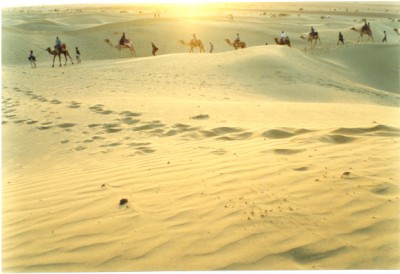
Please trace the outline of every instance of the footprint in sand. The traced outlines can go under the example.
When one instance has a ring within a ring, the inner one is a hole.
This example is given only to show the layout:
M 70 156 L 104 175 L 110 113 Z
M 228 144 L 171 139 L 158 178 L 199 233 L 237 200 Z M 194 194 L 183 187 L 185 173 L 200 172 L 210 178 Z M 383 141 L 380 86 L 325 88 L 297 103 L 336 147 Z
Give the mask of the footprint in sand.
M 134 119 L 131 117 L 125 117 L 121 119 L 118 120 L 125 124 L 130 125 L 135 124 L 140 122 L 140 120 L 138 119 Z
M 209 115 L 207 114 L 202 114 L 195 116 L 189 118 L 191 119 L 198 120 L 202 120 L 209 119 Z
M 264 137 L 270 138 L 272 139 L 276 139 L 289 138 L 294 136 L 294 134 L 283 130 L 273 129 L 271 130 L 266 131 L 261 135 Z
M 210 130 L 203 130 L 199 132 L 202 133 L 204 137 L 214 137 L 232 133 L 238 133 L 243 131 L 243 129 L 230 127 L 220 127 Z
M 167 126 L 159 121 L 153 121 L 151 122 L 146 122 L 146 124 L 145 125 L 139 126 L 132 128 L 133 131 L 145 131 L 157 129 L 163 127 Z
M 65 123 L 57 125 L 58 127 L 63 128 L 70 128 L 75 126 L 77 124 L 71 123 Z
M 107 124 L 103 124 L 103 127 L 107 133 L 114 133 L 122 131 L 121 127 L 120 129 L 120 124 L 116 123 L 105 123 Z
M 154 149 L 147 147 L 137 147 L 136 150 L 137 150 L 137 154 L 145 154 L 154 153 L 155 151 Z
M 325 135 L 320 138 L 320 141 L 325 143 L 336 144 L 345 144 L 353 142 L 357 139 L 356 138 L 350 137 L 343 135 Z
M 276 149 L 275 148 L 274 153 L 282 155 L 288 155 L 297 154 L 302 152 L 305 150 L 299 149 Z
M 106 138 L 99 136 L 93 136 L 92 139 L 95 140 L 102 140 L 106 139 Z
M 306 167 L 301 167 L 297 168 L 293 168 L 294 171 L 306 171 L 310 168 Z
M 40 130 L 46 130 L 52 128 L 52 122 L 45 122 L 40 124 L 42 125 L 38 127 L 36 127 Z
M 105 105 L 97 104 L 97 105 L 89 107 L 89 111 L 90 110 L 94 112 L 102 111 L 103 109 L 102 107 Z
M 62 102 L 58 100 L 54 99 L 49 102 L 52 104 L 61 104 Z
M 219 155 L 224 155 L 228 152 L 227 151 L 223 149 L 219 149 L 217 150 L 211 151 L 212 154 Z
M 129 111 L 124 111 L 118 114 L 123 115 L 127 117 L 132 117 L 141 116 L 141 114 L 139 113 L 137 113 Z
M 217 138 L 217 140 L 230 141 L 235 141 L 242 140 L 250 138 L 253 134 L 252 132 L 242 132 L 244 133 L 236 134 L 231 134 L 227 136 L 222 136 Z
M 100 104 L 97 104 L 97 105 L 90 107 L 89 106 L 89 110 L 91 110 L 93 112 L 104 115 L 108 115 L 116 112 L 112 111 L 113 110 L 104 110 L 103 108 L 104 106 Z
M 69 108 L 80 108 L 81 104 L 78 102 L 72 101 L 68 107 Z
M 39 126 L 38 129 L 41 130 L 47 130 L 53 127 L 51 126 Z
M 11 113 L 17 110 L 15 109 L 9 109 L 11 110 L 7 110 L 3 111 L 4 114 L 9 113 Z M 11 115 L 7 115 L 9 116 L 5 116 L 7 117 L 10 117 Z M 16 115 L 12 115 L 13 117 L 14 116 Z
M 99 146 L 102 147 L 114 147 L 122 145 L 122 143 L 120 142 L 115 142 L 107 144 L 106 144 Z
M 20 124 L 26 121 L 27 120 L 17 120 L 13 122 L 16 124 Z

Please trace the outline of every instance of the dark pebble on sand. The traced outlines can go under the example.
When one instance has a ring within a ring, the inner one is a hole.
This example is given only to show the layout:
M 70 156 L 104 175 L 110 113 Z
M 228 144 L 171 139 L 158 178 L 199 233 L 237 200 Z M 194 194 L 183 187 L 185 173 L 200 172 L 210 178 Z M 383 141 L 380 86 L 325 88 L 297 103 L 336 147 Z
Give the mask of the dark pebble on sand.
M 120 200 L 120 205 L 124 205 L 128 203 L 128 200 L 124 198 Z

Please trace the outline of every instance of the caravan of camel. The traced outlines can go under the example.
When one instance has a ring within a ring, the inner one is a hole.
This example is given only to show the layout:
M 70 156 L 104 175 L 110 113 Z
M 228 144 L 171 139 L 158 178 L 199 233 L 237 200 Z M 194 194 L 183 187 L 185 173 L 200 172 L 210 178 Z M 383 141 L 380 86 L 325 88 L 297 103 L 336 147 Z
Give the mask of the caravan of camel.
M 119 42 L 113 44 L 108 38 L 103 40 L 111 47 L 115 48 L 119 52 L 124 49 L 128 49 L 132 57 L 136 57 L 136 52 L 134 48 L 132 40 L 125 38 L 125 32 Z M 64 65 L 66 65 L 69 57 L 72 64 L 74 64 L 65 43 L 60 46 L 55 46 L 53 51 L 49 46 L 46 50 L 53 56 L 53 62 L 52 67 L 54 67 L 55 58 L 58 57 L 60 66 L 62 66 L 61 61 L 61 56 L 65 56 L 65 61 Z M 203 43 L 200 39 L 197 39 L 194 33 L 192 39 L 188 41 L 178 40 L 179 43 L 185 46 L 189 47 L 189 52 L 193 53 L 195 49 L 198 48 L 200 53 L 205 53 L 205 49 Z M 368 37 L 368 41 L 373 41 L 372 31 L 369 23 L 365 22 L 365 24 L 360 28 L 353 27 L 350 29 L 360 34 L 359 35 L 358 42 L 363 39 L 364 34 Z M 311 48 L 315 47 L 317 43 L 322 44 L 319 33 L 315 32 L 312 27 L 310 33 L 300 35 L 300 38 L 309 42 Z M 227 44 L 236 50 L 246 48 L 246 42 L 239 39 L 239 33 L 233 41 L 229 39 L 224 39 Z M 290 38 L 286 36 L 274 37 L 275 44 L 291 47 Z M 152 49 L 152 55 L 155 56 L 158 49 L 151 41 Z M 400 38 L 400 31 L 396 27 L 394 30 Z M 340 38 L 341 33 L 339 33 L 339 40 L 343 42 L 343 37 Z M 268 46 L 268 43 L 264 44 Z M 80 62 L 80 57 L 78 62 Z

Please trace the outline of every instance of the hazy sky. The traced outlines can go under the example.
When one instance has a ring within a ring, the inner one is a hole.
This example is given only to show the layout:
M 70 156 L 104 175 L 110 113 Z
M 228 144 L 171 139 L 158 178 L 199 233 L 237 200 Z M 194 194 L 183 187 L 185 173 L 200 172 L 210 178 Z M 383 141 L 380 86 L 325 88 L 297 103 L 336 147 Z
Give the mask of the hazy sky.
M 76 4 L 96 4 L 111 3 L 115 4 L 122 3 L 178 3 L 189 4 L 217 2 L 336 2 L 332 0 L 4 0 L 0 1 L 0 7 L 19 7 L 23 6 L 30 7 L 28 6 L 49 5 L 53 5 Z M 354 1 L 355 0 L 338 0 L 344 2 Z M 361 2 L 366 1 L 378 1 L 376 0 L 361 0 Z M 384 0 L 387 1 L 398 1 L 396 0 Z
M 49 5 L 53 5 L 76 4 L 94 4 L 111 3 L 115 4 L 124 3 L 186 3 L 197 3 L 220 2 L 249 2 L 246 0 L 215 0 L 113 0 L 54 0 L 16 0 L 12 1 L 8 0 L 4 1 L 4 0 L 0 2 L 0 7 L 15 7 L 28 6 Z M 265 1 L 255 0 L 254 2 L 269 2 Z

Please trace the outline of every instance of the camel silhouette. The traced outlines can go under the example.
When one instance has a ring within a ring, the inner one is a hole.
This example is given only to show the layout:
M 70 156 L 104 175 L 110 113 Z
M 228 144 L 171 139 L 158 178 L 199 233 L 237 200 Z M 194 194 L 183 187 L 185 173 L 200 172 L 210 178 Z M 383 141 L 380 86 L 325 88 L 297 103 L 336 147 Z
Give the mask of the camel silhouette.
M 225 39 L 225 40 L 228 44 L 229 45 L 235 48 L 235 49 L 242 48 L 246 48 L 246 43 L 243 41 L 241 41 L 233 43 L 229 40 L 231 39 Z
M 65 66 L 67 63 L 67 55 L 70 59 L 72 64 L 74 64 L 67 48 L 64 43 L 61 49 L 56 47 L 55 48 L 54 50 L 50 50 L 52 49 L 49 47 L 45 50 L 49 52 L 49 54 L 50 54 L 54 56 L 53 58 L 53 62 L 52 67 L 54 67 L 55 58 L 58 56 L 59 57 L 60 67 L 62 66 L 61 63 L 61 55 L 64 55 L 65 59 Z
M 274 39 L 276 43 L 276 44 L 281 45 L 289 45 L 287 46 L 291 47 L 291 43 L 290 42 L 289 37 L 286 37 L 285 41 L 282 43 L 281 39 L 278 39 L 276 36 Z
M 129 50 L 131 54 L 131 56 L 135 56 L 136 58 L 136 53 L 131 40 L 127 39 L 126 38 L 126 42 L 122 45 L 118 43 L 119 44 L 115 45 L 108 39 L 103 40 L 110 46 L 115 48 L 119 51 L 120 51 L 125 48 Z
M 360 34 L 358 41 L 359 42 L 363 37 L 363 35 L 367 35 L 368 36 L 368 40 L 372 39 L 370 40 L 373 42 L 372 30 L 371 30 L 369 26 L 366 27 L 364 27 L 360 29 L 356 29 L 355 27 L 352 27 L 351 30 L 355 31 Z
M 322 43 L 319 36 L 318 32 L 314 32 L 316 33 L 309 33 L 307 37 L 305 35 L 301 35 L 300 38 L 304 40 L 306 40 L 310 42 L 311 46 L 312 47 L 316 46 L 318 40 L 319 41 L 321 45 Z M 315 41 L 315 42 L 313 46 L 313 41 Z
M 189 52 L 193 52 L 194 48 L 198 47 L 200 51 L 201 52 L 205 52 L 205 50 L 202 41 L 198 39 L 193 39 L 188 42 L 182 41 L 184 40 L 179 40 L 178 42 L 186 46 L 189 46 L 190 48 Z

